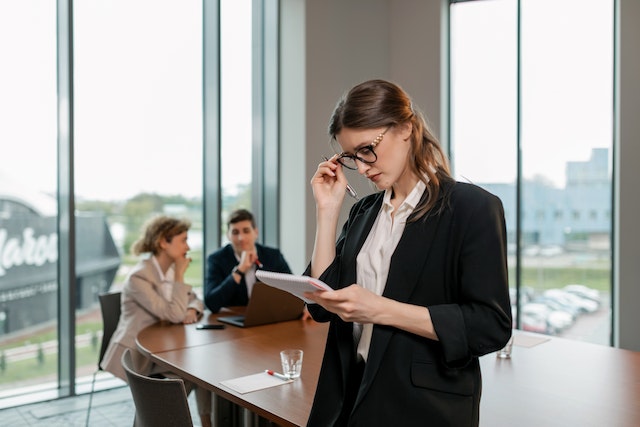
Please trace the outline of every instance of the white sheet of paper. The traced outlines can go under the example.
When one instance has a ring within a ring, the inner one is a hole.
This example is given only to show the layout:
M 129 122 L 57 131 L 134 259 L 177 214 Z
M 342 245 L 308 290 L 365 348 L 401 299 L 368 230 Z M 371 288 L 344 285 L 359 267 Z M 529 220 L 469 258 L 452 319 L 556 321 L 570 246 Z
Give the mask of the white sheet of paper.
M 332 288 L 321 280 L 307 276 L 273 272 L 261 270 L 256 270 L 256 277 L 262 282 L 266 284 L 288 292 L 308 303 L 313 303 L 313 301 L 308 300 L 304 297 L 303 293 L 307 291 L 312 292 L 319 290 L 332 290 Z
M 284 380 L 268 374 L 264 372 L 259 373 L 233 379 L 222 381 L 219 383 L 242 394 L 271 387 L 278 386 L 291 383 L 294 380 Z
M 524 335 L 515 335 L 513 344 L 517 346 L 525 347 L 529 348 L 542 343 L 549 341 L 549 338 Z

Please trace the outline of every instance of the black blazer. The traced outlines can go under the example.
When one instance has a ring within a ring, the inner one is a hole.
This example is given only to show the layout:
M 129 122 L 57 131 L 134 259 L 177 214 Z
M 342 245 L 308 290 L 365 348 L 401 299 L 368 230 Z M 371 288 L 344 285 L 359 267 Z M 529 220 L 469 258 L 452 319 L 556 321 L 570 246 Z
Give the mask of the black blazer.
M 248 296 L 244 276 L 240 283 L 236 283 L 231 274 L 233 268 L 238 264 L 231 243 L 214 252 L 207 257 L 207 266 L 204 289 L 204 303 L 214 313 L 218 312 L 222 307 L 237 306 L 245 306 L 248 302 Z M 256 244 L 258 258 L 263 265 L 263 270 L 285 273 L 291 273 L 289 266 L 281 253 L 278 249 Z
M 481 380 L 478 356 L 501 349 L 509 339 L 512 326 L 506 260 L 506 232 L 503 208 L 498 198 L 474 185 L 449 182 L 444 184 L 439 201 L 427 218 L 408 223 L 392 257 L 384 296 L 402 302 L 428 307 L 439 341 L 434 341 L 391 327 L 375 325 L 363 378 L 347 426 L 401 426 L 418 425 L 462 427 L 478 425 Z M 316 305 L 309 305 L 309 311 L 317 321 L 331 321 L 317 390 L 307 426 L 322 427 L 338 425 L 348 374 L 355 360 L 352 325 Z M 380 192 L 365 198 L 354 205 L 337 241 L 336 258 L 320 278 L 336 289 L 356 283 L 356 258 L 380 210 L 384 193 Z

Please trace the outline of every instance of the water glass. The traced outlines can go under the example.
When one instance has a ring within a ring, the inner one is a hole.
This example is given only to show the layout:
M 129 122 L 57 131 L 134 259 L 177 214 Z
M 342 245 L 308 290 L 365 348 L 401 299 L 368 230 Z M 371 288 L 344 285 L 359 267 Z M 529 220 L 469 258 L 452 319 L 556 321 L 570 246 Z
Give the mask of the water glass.
M 512 349 L 514 337 L 513 334 L 512 335 L 507 343 L 504 348 L 503 348 L 497 352 L 497 358 L 503 359 L 507 359 L 511 358 Z
M 294 379 L 300 377 L 302 365 L 303 357 L 303 350 L 297 349 L 287 349 L 280 352 L 283 374 L 290 379 Z

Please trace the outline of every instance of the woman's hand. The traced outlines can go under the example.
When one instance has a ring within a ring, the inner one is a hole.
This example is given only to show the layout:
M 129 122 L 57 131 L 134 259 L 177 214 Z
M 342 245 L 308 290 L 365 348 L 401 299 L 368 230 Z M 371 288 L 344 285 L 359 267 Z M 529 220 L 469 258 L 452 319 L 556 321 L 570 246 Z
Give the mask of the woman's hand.
M 346 194 L 345 190 L 348 183 L 340 164 L 335 161 L 336 156 L 333 156 L 332 158 L 319 164 L 316 172 L 311 180 L 311 184 L 316 204 L 318 208 L 331 207 L 339 209 L 342 204 Z
M 320 305 L 328 311 L 338 315 L 341 319 L 347 322 L 370 323 L 379 323 L 378 318 L 379 314 L 383 313 L 385 303 L 388 299 L 377 295 L 370 291 L 356 284 L 353 284 L 345 288 L 333 291 L 318 291 L 310 293 L 304 293 L 305 297 Z
M 183 321 L 183 324 L 189 324 L 196 323 L 198 319 L 198 313 L 194 308 L 191 308 L 187 309 L 187 312 Z
M 432 323 L 430 313 L 427 307 L 399 302 L 376 294 L 354 283 L 348 287 L 333 291 L 304 292 L 304 296 L 320 305 L 328 311 L 338 315 L 343 321 L 350 322 L 367 323 L 392 326 L 423 337 L 435 340 L 439 339 Z
M 192 259 L 185 254 L 184 256 L 180 256 L 174 259 L 174 265 L 175 279 L 177 282 L 184 283 L 184 274 L 189 265 Z

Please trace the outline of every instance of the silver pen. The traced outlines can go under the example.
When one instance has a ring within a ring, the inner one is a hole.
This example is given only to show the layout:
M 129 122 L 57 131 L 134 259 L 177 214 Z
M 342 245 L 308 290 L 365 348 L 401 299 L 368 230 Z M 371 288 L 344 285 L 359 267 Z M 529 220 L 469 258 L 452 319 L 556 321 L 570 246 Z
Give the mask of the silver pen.
M 356 191 L 351 187 L 349 183 L 347 183 L 345 191 L 352 197 L 356 200 L 359 200 Z M 329 161 L 329 160 L 326 156 L 322 156 L 325 161 Z

